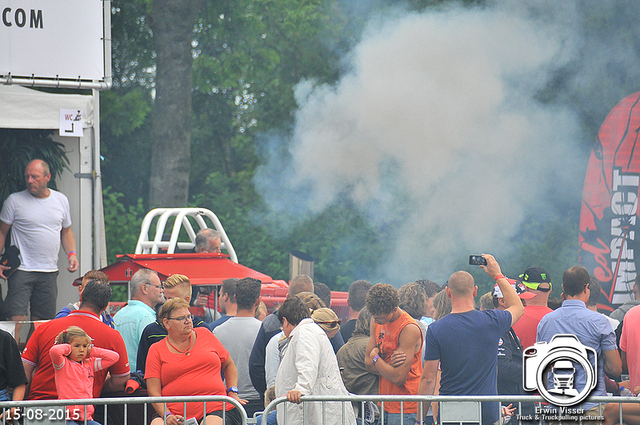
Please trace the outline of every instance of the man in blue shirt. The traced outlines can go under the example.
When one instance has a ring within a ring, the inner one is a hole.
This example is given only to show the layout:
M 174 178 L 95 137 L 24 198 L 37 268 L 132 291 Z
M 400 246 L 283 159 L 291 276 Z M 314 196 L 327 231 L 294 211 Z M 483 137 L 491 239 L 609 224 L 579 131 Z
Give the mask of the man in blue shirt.
M 438 364 L 441 370 L 440 395 L 497 395 L 497 362 L 499 338 L 522 316 L 524 308 L 515 290 L 502 273 L 499 265 L 493 256 L 483 253 L 487 266 L 481 266 L 489 276 L 495 279 L 503 295 L 506 310 L 475 310 L 474 298 L 478 293 L 472 276 L 464 271 L 458 271 L 452 275 L 446 288 L 447 296 L 451 299 L 452 309 L 450 314 L 430 324 L 427 330 L 425 360 L 418 393 L 428 395 L 434 394 Z M 496 424 L 500 420 L 499 402 L 485 402 L 482 406 L 482 424 Z
M 78 310 L 82 300 L 82 293 L 86 285 L 90 280 L 95 279 L 106 285 L 110 284 L 109 276 L 103 272 L 98 270 L 89 270 L 82 278 L 78 287 L 80 301 L 75 303 L 71 303 L 64 307 L 56 314 L 55 319 L 68 316 L 71 311 Z M 103 322 L 112 328 L 115 328 L 114 322 L 112 316 L 105 309 L 100 315 Z M 78 279 L 74 283 L 75 286 Z
M 618 377 L 621 373 L 621 360 L 616 345 L 616 340 L 614 332 L 606 317 L 587 308 L 590 292 L 590 276 L 586 269 L 580 266 L 575 266 L 566 270 L 563 274 L 563 296 L 564 300 L 562 307 L 544 316 L 538 325 L 536 342 L 550 342 L 555 335 L 562 334 L 574 334 L 584 346 L 591 347 L 596 351 L 598 363 L 594 368 L 597 374 L 597 385 L 590 394 L 594 396 L 606 396 L 604 373 L 612 377 Z M 579 367 L 576 372 L 574 388 L 580 392 L 587 384 L 584 370 Z M 585 410 L 584 415 L 598 416 L 598 404 L 591 402 L 583 402 L 579 407 Z
M 121 334 L 126 346 L 131 371 L 137 371 L 136 365 L 139 342 L 145 328 L 149 324 L 155 321 L 156 317 L 155 307 L 159 304 L 164 302 L 163 289 L 159 278 L 156 271 L 148 269 L 139 269 L 132 277 L 130 283 L 131 298 L 125 307 L 118 311 L 114 316 L 115 329 Z

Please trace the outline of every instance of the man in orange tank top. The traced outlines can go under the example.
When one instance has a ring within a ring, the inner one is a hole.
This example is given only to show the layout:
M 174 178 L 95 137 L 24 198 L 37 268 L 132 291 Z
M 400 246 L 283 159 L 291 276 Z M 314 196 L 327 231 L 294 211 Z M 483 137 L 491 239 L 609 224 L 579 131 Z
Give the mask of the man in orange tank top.
M 379 381 L 379 395 L 417 395 L 422 368 L 421 355 L 423 342 L 420 327 L 410 315 L 399 308 L 399 299 L 397 291 L 394 287 L 388 284 L 378 283 L 370 289 L 366 299 L 366 305 L 372 316 L 370 338 L 367 349 L 366 362 L 367 369 L 371 372 L 380 376 Z M 402 402 L 384 402 L 384 423 L 390 425 L 400 424 L 402 419 L 405 424 L 415 423 L 417 415 L 417 402 L 406 403 L 401 407 Z

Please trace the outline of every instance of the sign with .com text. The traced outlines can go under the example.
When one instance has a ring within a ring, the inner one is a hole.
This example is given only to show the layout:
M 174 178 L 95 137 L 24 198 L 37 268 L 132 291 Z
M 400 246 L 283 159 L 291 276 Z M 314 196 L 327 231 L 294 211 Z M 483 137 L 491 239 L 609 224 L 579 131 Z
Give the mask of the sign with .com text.
M 103 28 L 103 0 L 0 0 L 0 75 L 12 77 L 97 80 L 103 80 L 105 74 Z

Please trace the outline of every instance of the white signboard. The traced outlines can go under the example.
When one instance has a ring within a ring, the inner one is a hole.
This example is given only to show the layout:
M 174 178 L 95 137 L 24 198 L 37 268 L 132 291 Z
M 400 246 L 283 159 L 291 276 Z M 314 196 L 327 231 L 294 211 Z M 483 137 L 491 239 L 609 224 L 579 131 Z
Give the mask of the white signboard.
M 103 80 L 105 72 L 103 38 L 103 0 L 0 0 L 0 75 L 16 77 L 32 77 L 93 80 Z
M 81 110 L 65 109 L 60 109 L 60 122 L 59 135 L 66 137 L 83 137 L 83 113 Z

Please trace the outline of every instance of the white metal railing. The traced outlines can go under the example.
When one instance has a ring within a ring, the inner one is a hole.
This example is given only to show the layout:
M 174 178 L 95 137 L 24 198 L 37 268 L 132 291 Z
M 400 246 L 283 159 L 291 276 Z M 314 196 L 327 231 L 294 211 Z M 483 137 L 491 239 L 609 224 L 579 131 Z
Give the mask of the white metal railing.
M 207 217 L 211 221 L 213 228 L 221 234 L 221 249 L 226 250 L 233 262 L 238 262 L 236 253 L 218 217 L 210 210 L 203 208 L 155 208 L 147 213 L 142 222 L 140 234 L 134 254 L 157 254 L 160 249 L 166 249 L 168 254 L 174 254 L 176 248 L 185 250 L 194 249 L 197 233 L 188 217 L 193 218 L 201 230 L 209 227 L 203 217 Z M 170 217 L 175 217 L 169 241 L 164 241 L 163 238 L 168 221 Z M 182 227 L 186 232 L 189 238 L 188 242 L 178 240 Z M 149 234 L 153 221 L 157 218 L 154 238 L 150 241 Z
M 129 420 L 131 405 L 143 405 L 143 424 L 147 424 L 152 420 L 146 411 L 149 403 L 163 403 L 182 402 L 186 408 L 186 402 L 202 402 L 206 410 L 206 402 L 220 402 L 233 404 L 241 415 L 242 425 L 253 423 L 247 417 L 245 410 L 237 400 L 224 396 L 181 396 L 179 397 L 132 397 L 71 400 L 10 401 L 0 402 L 0 413 L 16 406 L 20 408 L 21 416 L 26 419 L 25 423 L 55 424 L 61 418 L 59 423 L 64 424 L 65 415 L 64 406 L 71 405 L 105 405 L 103 416 L 98 417 L 94 414 L 94 419 L 104 425 L 114 424 L 134 425 Z M 381 412 L 385 412 L 385 402 L 418 402 L 418 418 L 424 418 L 426 414 L 423 403 L 427 404 L 434 402 L 446 403 L 454 407 L 453 411 L 459 416 L 460 410 L 456 410 L 460 403 L 475 403 L 488 402 L 517 403 L 521 411 L 523 403 L 536 403 L 541 412 L 548 412 L 543 398 L 539 396 L 434 396 L 353 395 L 349 396 L 302 396 L 302 403 L 317 402 L 343 402 L 343 419 L 345 409 L 352 408 L 351 403 L 360 403 L 363 411 L 365 402 L 373 401 L 379 405 Z M 603 416 L 606 404 L 617 404 L 619 422 L 623 424 L 623 410 L 620 403 L 640 404 L 640 397 L 599 397 L 589 397 L 587 401 L 600 404 L 599 416 Z M 531 420 L 512 417 L 509 424 L 535 423 L 542 424 L 549 422 L 549 413 L 544 413 Z M 260 424 L 266 425 L 268 416 L 279 404 L 288 403 L 285 397 L 279 397 L 271 402 L 265 409 Z M 122 419 L 109 422 L 109 406 L 113 405 L 124 405 Z M 561 418 L 558 422 L 569 425 L 579 425 L 581 421 Z M 476 415 L 475 419 L 467 417 L 463 418 L 465 423 L 481 423 L 481 419 Z M 457 423 L 453 418 L 441 418 L 440 423 Z M 10 423 L 6 415 L 0 422 L 3 425 Z M 378 425 L 384 425 L 384 415 L 381 413 Z M 323 425 L 309 423 L 305 425 Z M 415 425 L 415 423 L 409 423 L 405 425 Z M 325 425 L 340 425 L 331 423 Z
M 29 325 L 34 324 L 37 326 L 48 322 L 51 320 L 40 320 L 36 321 L 26 320 L 20 321 L 0 321 L 0 329 L 5 331 L 11 334 L 16 339 L 15 330 L 17 324 L 27 324 Z
M 553 414 L 547 409 L 551 408 L 541 396 L 511 396 L 507 395 L 491 396 L 424 396 L 372 395 L 353 395 L 349 396 L 301 396 L 301 403 L 318 402 L 343 402 L 344 406 L 350 407 L 347 402 L 361 403 L 360 411 L 364 410 L 364 403 L 368 401 L 379 403 L 381 414 L 377 425 L 384 425 L 384 402 L 418 402 L 417 418 L 424 418 L 427 413 L 423 404 L 438 402 L 442 405 L 447 404 L 454 408 L 448 410 L 454 415 L 447 417 L 441 417 L 438 424 L 461 423 L 482 423 L 481 409 L 466 409 L 465 415 L 460 415 L 461 402 L 469 406 L 469 402 L 476 403 L 476 406 L 483 402 L 490 402 L 515 403 L 518 411 L 522 411 L 523 404 L 528 403 L 538 406 L 538 414 L 534 413 L 533 419 L 519 418 L 514 414 L 509 421 L 509 425 L 514 424 L 533 423 L 544 424 L 554 420 Z M 599 397 L 589 397 L 586 401 L 598 403 L 600 418 L 604 413 L 605 405 L 612 403 L 629 403 L 640 404 L 640 397 Z M 284 396 L 273 400 L 266 408 L 261 419 L 261 425 L 266 425 L 269 413 L 276 409 L 278 405 L 289 402 Z M 568 416 L 580 416 L 577 414 L 570 414 L 558 419 L 559 424 L 576 425 L 582 424 L 581 420 L 577 421 Z M 622 405 L 618 404 L 618 417 L 619 423 L 623 423 L 623 412 Z M 401 425 L 415 425 L 415 423 L 408 423 L 401 419 Z M 473 410 L 477 412 L 473 418 L 467 415 Z M 285 424 L 288 422 L 285 409 Z M 330 425 L 341 425 L 339 424 L 326 424 Z
M 149 424 L 152 418 L 147 413 L 147 405 L 151 403 L 164 403 L 166 408 L 166 403 L 177 402 L 185 403 L 183 409 L 186 409 L 186 402 L 202 402 L 204 411 L 206 411 L 206 402 L 223 402 L 223 411 L 228 403 L 234 405 L 240 414 L 242 425 L 246 425 L 248 420 L 246 413 L 241 403 L 231 397 L 223 396 L 177 396 L 173 397 L 127 397 L 63 400 L 41 400 L 19 401 L 8 401 L 0 402 L 0 412 L 6 412 L 0 424 L 4 425 L 10 423 L 6 413 L 9 409 L 16 407 L 20 408 L 19 419 L 25 424 L 65 424 L 66 417 L 65 406 L 78 405 L 86 406 L 91 405 L 97 406 L 104 405 L 104 415 L 98 418 L 94 414 L 94 419 L 104 425 L 109 425 L 108 415 L 108 405 L 125 405 L 122 420 L 113 422 L 129 425 L 128 416 L 130 405 L 138 405 L 143 404 L 143 410 L 144 425 Z M 223 423 L 226 423 L 226 418 L 223 414 Z

